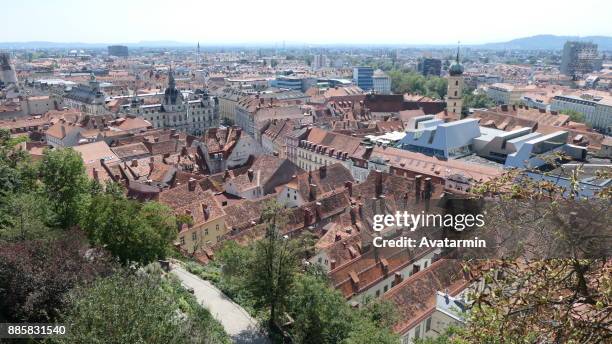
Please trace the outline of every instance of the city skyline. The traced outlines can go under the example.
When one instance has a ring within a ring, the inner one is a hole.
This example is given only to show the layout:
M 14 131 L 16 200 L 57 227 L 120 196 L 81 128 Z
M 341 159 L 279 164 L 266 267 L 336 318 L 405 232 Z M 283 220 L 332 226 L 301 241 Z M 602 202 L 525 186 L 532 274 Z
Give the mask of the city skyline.
M 518 38 L 544 34 L 578 36 L 612 36 L 612 26 L 607 23 L 607 13 L 612 13 L 612 3 L 599 0 L 586 0 L 581 6 L 593 9 L 589 16 L 575 17 L 572 7 L 540 2 L 516 1 L 502 12 L 491 15 L 491 2 L 480 0 L 460 4 L 453 1 L 438 1 L 434 11 L 425 4 L 384 2 L 377 2 L 375 7 L 365 2 L 351 2 L 350 8 L 343 2 L 310 1 L 307 7 L 298 3 L 290 4 L 276 0 L 261 2 L 242 2 L 238 5 L 219 2 L 205 4 L 187 1 L 187 5 L 178 7 L 158 1 L 120 3 L 114 0 L 105 1 L 103 6 L 92 9 L 89 4 L 67 0 L 48 2 L 33 0 L 5 5 L 5 25 L 16 29 L 0 33 L 0 42 L 27 42 L 34 41 L 94 43 L 104 44 L 119 43 L 136 43 L 144 41 L 169 41 L 185 43 L 199 42 L 203 45 L 242 44 L 371 44 L 450 45 L 460 41 L 465 45 L 501 42 Z M 555 16 L 541 15 L 555 5 Z M 575 25 L 566 25 L 571 20 Z M 330 20 L 331 15 L 339 19 Z

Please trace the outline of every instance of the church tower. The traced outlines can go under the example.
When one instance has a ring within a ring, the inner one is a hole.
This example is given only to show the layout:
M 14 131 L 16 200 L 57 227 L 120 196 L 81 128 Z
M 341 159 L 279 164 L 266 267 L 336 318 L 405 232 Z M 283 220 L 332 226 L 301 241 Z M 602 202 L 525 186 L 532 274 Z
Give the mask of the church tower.
M 456 60 L 449 68 L 448 86 L 447 93 L 447 112 L 450 114 L 455 113 L 461 115 L 461 113 L 463 102 L 462 98 L 463 84 L 463 67 L 459 61 L 459 46 L 457 50 Z

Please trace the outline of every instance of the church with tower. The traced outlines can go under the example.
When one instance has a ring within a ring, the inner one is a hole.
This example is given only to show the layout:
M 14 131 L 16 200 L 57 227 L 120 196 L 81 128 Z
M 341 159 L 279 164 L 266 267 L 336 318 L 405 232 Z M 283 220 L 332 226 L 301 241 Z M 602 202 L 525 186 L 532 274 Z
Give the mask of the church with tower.
M 460 118 L 463 102 L 462 94 L 463 90 L 463 74 L 464 68 L 460 63 L 459 50 L 458 46 L 457 51 L 456 59 L 449 68 L 448 84 L 446 104 L 447 104 L 447 112 L 450 114 L 458 114 Z
M 140 116 L 151 123 L 154 128 L 165 128 L 174 129 L 196 135 L 201 135 L 207 128 L 219 127 L 219 119 L 218 102 L 217 98 L 209 95 L 205 91 L 198 90 L 194 92 L 183 92 L 177 88 L 173 72 L 170 68 L 168 76 L 168 85 L 164 92 L 160 103 L 156 104 L 144 104 L 135 96 L 133 99 L 129 110 L 132 115 Z

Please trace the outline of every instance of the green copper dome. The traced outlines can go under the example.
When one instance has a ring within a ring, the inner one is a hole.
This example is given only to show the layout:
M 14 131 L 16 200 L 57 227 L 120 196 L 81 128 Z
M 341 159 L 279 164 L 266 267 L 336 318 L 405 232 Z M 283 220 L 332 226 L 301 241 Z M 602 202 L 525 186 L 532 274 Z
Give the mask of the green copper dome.
M 463 66 L 458 62 L 456 60 L 449 68 L 449 72 L 451 76 L 455 76 L 462 75 L 464 70 Z
M 460 64 L 459 49 L 459 45 L 457 48 L 457 52 L 456 59 L 449 68 L 449 73 L 451 76 L 455 76 L 462 75 L 464 70 L 463 66 Z

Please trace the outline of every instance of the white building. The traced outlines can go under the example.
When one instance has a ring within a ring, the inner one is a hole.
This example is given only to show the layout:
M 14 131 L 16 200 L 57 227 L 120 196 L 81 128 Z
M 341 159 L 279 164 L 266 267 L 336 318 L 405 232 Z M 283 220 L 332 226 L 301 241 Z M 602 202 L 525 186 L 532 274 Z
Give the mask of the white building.
M 205 94 L 195 95 L 196 99 L 189 100 L 187 96 L 177 89 L 172 70 L 169 70 L 169 84 L 164 93 L 161 104 L 142 105 L 135 96 L 133 100 L 129 111 L 134 115 L 140 116 L 152 124 L 153 128 L 168 128 L 190 133 L 190 134 L 201 135 L 207 128 L 219 127 L 219 111 L 217 98 Z
M 379 69 L 373 72 L 373 91 L 377 94 L 391 94 L 391 80 L 389 76 L 382 71 Z
M 555 111 L 572 110 L 584 114 L 586 123 L 592 125 L 593 128 L 598 129 L 606 133 L 610 133 L 612 125 L 612 98 L 608 97 L 596 96 L 587 94 L 583 94 L 582 96 L 559 95 L 554 97 L 550 106 L 550 111 Z

